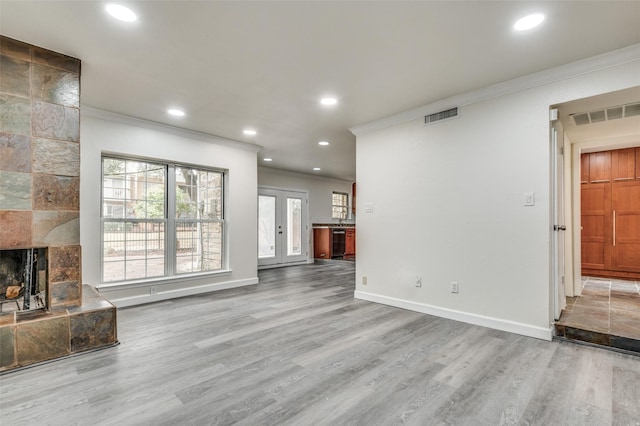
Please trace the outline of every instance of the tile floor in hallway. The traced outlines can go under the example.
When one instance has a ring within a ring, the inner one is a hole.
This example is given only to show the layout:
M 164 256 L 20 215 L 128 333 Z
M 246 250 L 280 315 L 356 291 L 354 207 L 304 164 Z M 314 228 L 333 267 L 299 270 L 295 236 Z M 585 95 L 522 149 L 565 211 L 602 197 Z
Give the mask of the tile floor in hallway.
M 617 336 L 640 340 L 640 282 L 591 277 L 582 277 L 582 295 L 578 297 L 567 297 L 567 307 L 563 310 L 560 320 L 555 324 L 569 327 Z

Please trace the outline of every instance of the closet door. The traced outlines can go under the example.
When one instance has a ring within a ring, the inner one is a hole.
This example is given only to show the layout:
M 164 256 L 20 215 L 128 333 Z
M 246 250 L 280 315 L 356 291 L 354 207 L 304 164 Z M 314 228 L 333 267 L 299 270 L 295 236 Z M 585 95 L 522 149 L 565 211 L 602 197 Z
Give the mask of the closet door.
M 612 238 L 611 269 L 619 271 L 630 272 L 640 272 L 640 181 L 631 181 L 629 182 L 617 182 L 612 184 Z

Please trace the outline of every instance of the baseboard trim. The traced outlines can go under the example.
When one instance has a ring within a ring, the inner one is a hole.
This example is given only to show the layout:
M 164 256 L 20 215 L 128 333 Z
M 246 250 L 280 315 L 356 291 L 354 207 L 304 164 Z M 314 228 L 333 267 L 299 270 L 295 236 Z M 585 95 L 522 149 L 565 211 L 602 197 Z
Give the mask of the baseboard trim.
M 120 297 L 109 297 L 108 292 L 101 292 L 108 300 L 118 308 L 122 308 L 182 297 L 195 295 L 228 289 L 258 284 L 258 276 L 253 278 L 215 283 L 190 287 L 160 291 L 154 294 L 149 294 Z
M 505 320 L 464 312 L 397 298 L 356 290 L 354 293 L 354 298 L 409 310 L 444 318 L 508 332 L 549 341 L 553 339 L 553 331 L 552 327 L 546 328 Z

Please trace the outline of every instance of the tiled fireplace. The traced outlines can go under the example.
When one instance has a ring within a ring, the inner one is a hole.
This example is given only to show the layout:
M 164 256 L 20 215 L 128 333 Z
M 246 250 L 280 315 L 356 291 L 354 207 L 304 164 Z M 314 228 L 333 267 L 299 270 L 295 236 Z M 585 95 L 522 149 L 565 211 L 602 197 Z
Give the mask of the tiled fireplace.
M 116 344 L 116 309 L 90 286 L 81 284 L 81 251 L 79 234 L 80 60 L 0 36 L 0 281 L 0 357 L 0 372 L 84 351 Z

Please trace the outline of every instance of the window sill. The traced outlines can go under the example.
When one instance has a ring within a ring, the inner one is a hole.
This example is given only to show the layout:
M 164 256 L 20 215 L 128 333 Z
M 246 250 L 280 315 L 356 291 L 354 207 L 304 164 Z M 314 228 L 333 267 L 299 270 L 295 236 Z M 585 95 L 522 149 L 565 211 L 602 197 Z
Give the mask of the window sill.
M 100 290 L 123 288 L 132 288 L 147 287 L 151 285 L 162 285 L 182 283 L 204 278 L 230 275 L 233 271 L 229 269 L 219 270 L 220 271 L 199 273 L 178 275 L 169 277 L 162 277 L 139 280 L 120 282 L 103 283 L 95 286 L 98 290 Z

